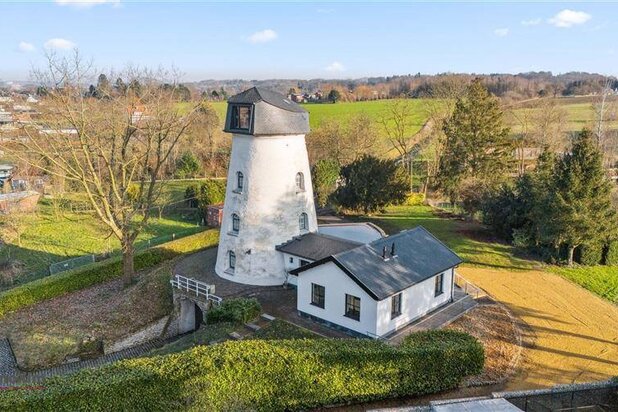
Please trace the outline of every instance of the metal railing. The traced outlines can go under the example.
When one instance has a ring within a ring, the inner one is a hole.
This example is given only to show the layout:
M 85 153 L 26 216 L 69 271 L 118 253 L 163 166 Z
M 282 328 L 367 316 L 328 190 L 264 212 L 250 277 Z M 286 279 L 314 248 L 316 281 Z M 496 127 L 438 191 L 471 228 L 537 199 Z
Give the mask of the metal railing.
M 214 285 L 210 285 L 192 278 L 188 278 L 181 275 L 175 275 L 173 279 L 170 280 L 172 287 L 185 291 L 189 293 L 194 293 L 196 297 L 201 297 L 208 301 L 212 301 L 217 306 L 221 304 L 222 298 L 211 293 L 214 289 Z
M 472 283 L 468 281 L 456 272 L 455 273 L 455 277 L 454 281 L 455 285 L 462 289 L 465 293 L 469 295 L 475 299 L 479 299 L 480 298 L 489 295 L 485 291 Z

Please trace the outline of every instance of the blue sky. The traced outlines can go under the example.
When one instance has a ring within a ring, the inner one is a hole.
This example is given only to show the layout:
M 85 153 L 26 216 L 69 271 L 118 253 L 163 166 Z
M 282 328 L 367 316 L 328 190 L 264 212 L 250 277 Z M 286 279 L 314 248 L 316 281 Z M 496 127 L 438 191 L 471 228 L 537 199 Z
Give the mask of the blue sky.
M 571 71 L 587 71 L 618 75 L 618 5 L 605 3 L 404 3 L 271 3 L 134 2 L 119 0 L 99 0 L 78 5 L 69 0 L 24 3 L 0 1 L 0 80 L 27 80 L 31 67 L 42 65 L 45 50 L 56 50 L 62 54 L 75 46 L 99 67 L 120 69 L 127 64 L 155 67 L 172 65 L 182 71 L 186 80 L 243 78 L 248 79 L 281 78 L 343 78 L 414 73 L 461 72 L 487 73 L 550 70 L 556 73 Z

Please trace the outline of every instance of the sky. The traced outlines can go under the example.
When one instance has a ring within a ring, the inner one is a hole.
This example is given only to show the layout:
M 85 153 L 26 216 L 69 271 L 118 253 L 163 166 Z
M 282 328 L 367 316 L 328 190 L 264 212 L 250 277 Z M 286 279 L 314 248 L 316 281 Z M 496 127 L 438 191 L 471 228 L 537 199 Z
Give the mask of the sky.
M 272 2 L 253 3 L 191 2 L 140 2 L 124 0 L 10 2 L 0 0 L 0 80 L 27 80 L 32 69 L 43 65 L 45 52 L 69 53 L 76 48 L 102 70 L 120 70 L 128 65 L 175 68 L 181 71 L 186 82 L 207 79 L 332 78 L 353 78 L 401 74 L 455 72 L 486 73 L 512 73 L 547 70 L 557 73 L 585 71 L 618 76 L 618 4 L 565 2 L 531 3 L 510 2 L 506 3 L 440 3 Z

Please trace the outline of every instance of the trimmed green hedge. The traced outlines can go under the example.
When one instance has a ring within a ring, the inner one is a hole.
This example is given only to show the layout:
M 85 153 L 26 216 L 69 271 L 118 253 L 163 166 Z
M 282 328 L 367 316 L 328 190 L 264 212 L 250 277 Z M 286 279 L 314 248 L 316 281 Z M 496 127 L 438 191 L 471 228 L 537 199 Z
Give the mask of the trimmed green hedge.
M 399 348 L 381 342 L 364 339 L 312 339 L 265 341 L 259 340 L 233 341 L 211 346 L 200 346 L 178 354 L 122 361 L 99 369 L 82 371 L 74 375 L 49 379 L 43 383 L 43 390 L 0 391 L 0 410 L 25 411 L 35 409 L 39 411 L 111 411 L 138 410 L 142 411 L 199 410 L 219 411 L 240 410 L 272 411 L 305 409 L 345 402 L 361 402 L 391 397 L 424 395 L 456 387 L 466 375 L 481 373 L 484 360 L 483 348 L 473 337 L 454 331 L 422 332 Z
M 0 317 L 12 312 L 48 299 L 54 298 L 67 293 L 83 289 L 122 276 L 122 264 L 121 257 L 115 257 L 108 260 L 46 277 L 8 290 L 0 293 Z M 140 252 L 135 255 L 134 265 L 136 271 L 146 269 L 185 253 L 190 253 L 198 250 L 216 245 L 218 241 L 218 230 L 208 230 L 189 236 Z
M 223 322 L 246 323 L 256 318 L 261 312 L 261 306 L 256 298 L 236 298 L 234 299 L 226 299 L 220 306 L 210 310 L 207 313 L 207 323 L 211 324 Z

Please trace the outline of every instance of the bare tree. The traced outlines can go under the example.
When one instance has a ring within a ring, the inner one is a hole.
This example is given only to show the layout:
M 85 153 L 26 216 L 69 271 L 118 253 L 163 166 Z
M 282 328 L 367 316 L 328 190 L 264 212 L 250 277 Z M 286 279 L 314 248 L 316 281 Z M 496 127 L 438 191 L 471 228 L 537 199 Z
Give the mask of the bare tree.
M 613 80 L 609 79 L 606 79 L 601 92 L 593 101 L 592 106 L 594 113 L 594 121 L 595 123 L 594 130 L 597 146 L 605 155 L 604 157 L 607 161 L 607 137 L 606 133 L 607 123 L 610 114 L 614 112 L 614 108 L 615 100 L 611 100 L 610 97 L 612 90 Z
M 152 208 L 163 187 L 157 181 L 167 160 L 197 116 L 197 105 L 189 110 L 180 110 L 173 87 L 162 88 L 161 83 L 178 84 L 165 76 L 176 76 L 162 71 L 154 72 L 129 68 L 123 75 L 127 87 L 122 90 L 103 91 L 94 97 L 85 93 L 88 81 L 93 78 L 92 66 L 84 63 L 76 50 L 70 58 L 49 55 L 46 70 L 34 73 L 39 84 L 47 88 L 47 95 L 41 105 L 41 128 L 24 127 L 27 138 L 13 143 L 9 149 L 15 156 L 28 162 L 46 174 L 59 176 L 77 185 L 84 193 L 96 215 L 110 229 L 110 235 L 120 239 L 122 253 L 123 279 L 126 286 L 134 280 L 134 242 L 149 221 Z
M 414 138 L 415 133 L 413 131 L 416 126 L 414 120 L 416 111 L 409 99 L 402 98 L 395 99 L 388 103 L 385 112 L 380 121 L 391 145 L 398 153 L 408 172 L 410 180 L 410 192 L 413 192 L 413 185 L 412 154 L 410 150 L 416 142 Z

